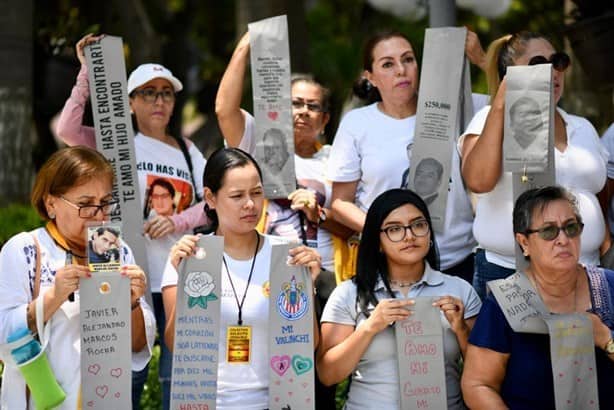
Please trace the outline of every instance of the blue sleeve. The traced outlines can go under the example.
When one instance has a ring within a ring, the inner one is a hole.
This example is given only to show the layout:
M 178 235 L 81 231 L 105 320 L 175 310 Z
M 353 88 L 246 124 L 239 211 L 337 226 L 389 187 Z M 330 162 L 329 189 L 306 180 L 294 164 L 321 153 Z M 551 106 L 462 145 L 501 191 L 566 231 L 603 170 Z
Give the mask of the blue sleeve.
M 469 343 L 479 347 L 487 348 L 502 353 L 511 353 L 511 342 L 512 330 L 507 321 L 501 309 L 492 295 L 489 295 L 484 302 L 470 335 L 469 339 Z

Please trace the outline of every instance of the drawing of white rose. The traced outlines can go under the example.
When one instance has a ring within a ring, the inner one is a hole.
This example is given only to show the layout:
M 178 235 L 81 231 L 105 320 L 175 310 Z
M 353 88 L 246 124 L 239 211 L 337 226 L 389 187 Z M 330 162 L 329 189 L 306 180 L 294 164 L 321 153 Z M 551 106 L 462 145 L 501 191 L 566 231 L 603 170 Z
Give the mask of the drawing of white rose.
M 185 292 L 191 297 L 196 298 L 209 295 L 215 287 L 212 276 L 206 272 L 190 272 L 187 277 L 184 288 Z

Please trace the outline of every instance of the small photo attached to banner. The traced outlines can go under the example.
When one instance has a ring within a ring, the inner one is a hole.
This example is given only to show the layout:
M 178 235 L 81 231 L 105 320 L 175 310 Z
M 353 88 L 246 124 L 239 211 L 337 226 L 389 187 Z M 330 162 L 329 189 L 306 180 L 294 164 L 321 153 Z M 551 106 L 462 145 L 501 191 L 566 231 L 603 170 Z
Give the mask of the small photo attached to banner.
M 193 200 L 193 193 L 191 185 L 187 182 L 181 179 L 149 174 L 146 179 L 146 191 L 144 205 L 144 220 L 150 219 L 156 216 L 171 216 L 181 212 L 190 206 Z
M 119 271 L 120 267 L 121 233 L 121 224 L 117 223 L 106 223 L 102 224 L 96 224 L 88 225 L 86 229 L 87 235 L 87 254 L 88 266 L 92 272 L 110 272 Z

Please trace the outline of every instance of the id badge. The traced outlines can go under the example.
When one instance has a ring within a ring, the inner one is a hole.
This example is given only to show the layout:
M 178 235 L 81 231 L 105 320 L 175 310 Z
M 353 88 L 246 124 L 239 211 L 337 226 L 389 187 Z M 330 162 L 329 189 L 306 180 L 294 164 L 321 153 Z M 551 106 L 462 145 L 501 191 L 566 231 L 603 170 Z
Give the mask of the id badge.
M 251 360 L 251 352 L 252 330 L 252 326 L 227 326 L 227 338 L 226 342 L 227 348 L 226 356 L 228 364 L 248 364 Z

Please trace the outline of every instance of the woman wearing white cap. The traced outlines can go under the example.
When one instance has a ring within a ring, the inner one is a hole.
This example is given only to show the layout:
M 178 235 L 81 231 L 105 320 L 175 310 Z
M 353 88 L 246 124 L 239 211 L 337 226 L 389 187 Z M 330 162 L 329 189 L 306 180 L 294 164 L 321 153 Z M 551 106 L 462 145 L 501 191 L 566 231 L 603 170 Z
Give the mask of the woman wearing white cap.
M 129 102 L 137 133 L 134 140 L 140 191 L 143 202 L 149 278 L 158 325 L 159 334 L 163 334 L 165 323 L 160 290 L 161 278 L 167 256 L 172 245 L 187 231 L 206 222 L 201 201 L 203 185 L 202 179 L 205 163 L 203 155 L 190 141 L 169 135 L 168 126 L 174 109 L 175 93 L 183 89 L 182 83 L 164 66 L 157 64 L 142 64 L 130 74 L 128 81 Z M 102 38 L 88 34 L 76 44 L 76 53 L 81 63 L 81 68 L 71 94 L 65 104 L 58 123 L 57 132 L 61 139 L 69 145 L 83 145 L 95 147 L 95 134 L 93 128 L 82 125 L 85 104 L 90 93 L 83 47 Z M 161 194 L 149 188 L 153 181 L 163 179 L 173 185 L 176 194 L 172 197 L 176 214 L 169 216 L 157 215 L 152 205 L 154 201 L 170 198 L 158 198 Z M 163 390 L 163 409 L 168 408 L 169 402 L 172 357 L 161 340 L 160 377 Z M 133 407 L 137 408 L 146 374 L 146 370 L 136 382 L 137 377 L 133 377 Z

